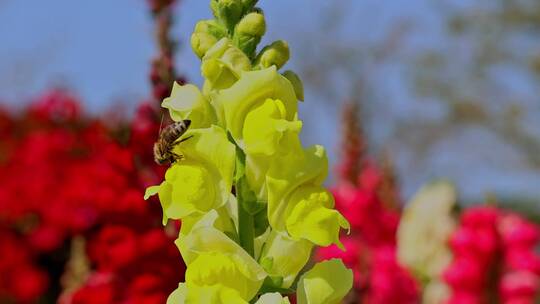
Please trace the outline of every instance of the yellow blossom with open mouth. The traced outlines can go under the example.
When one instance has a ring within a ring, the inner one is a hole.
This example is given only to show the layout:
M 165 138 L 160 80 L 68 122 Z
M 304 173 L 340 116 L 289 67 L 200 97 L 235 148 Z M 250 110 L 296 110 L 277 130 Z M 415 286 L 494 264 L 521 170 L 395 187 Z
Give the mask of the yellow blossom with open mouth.
M 313 246 L 313 244 L 305 240 L 294 240 L 287 235 L 276 231 L 272 231 L 267 239 L 262 253 L 260 259 L 269 275 L 278 278 L 282 281 L 279 287 L 288 288 L 292 285 L 298 274 L 309 260 Z
M 151 187 L 147 189 L 146 197 L 158 193 L 164 214 L 164 223 L 168 218 L 180 219 L 195 213 L 204 213 L 223 206 L 229 200 L 234 170 L 235 154 L 235 146 L 228 141 L 224 130 L 216 126 L 209 127 L 211 128 L 190 130 L 186 132 L 182 138 L 190 138 L 175 147 L 174 152 L 184 157 L 184 159 L 172 165 L 165 174 L 165 181 L 158 186 Z
M 262 104 L 268 99 L 280 100 L 283 106 L 284 118 L 287 121 L 294 121 L 297 116 L 297 107 L 298 101 L 293 87 L 289 80 L 277 72 L 276 67 L 271 67 L 264 70 L 243 72 L 237 82 L 229 88 L 221 91 L 218 95 L 216 95 L 213 101 L 223 108 L 226 127 L 239 145 L 244 148 L 243 139 L 243 132 L 246 118 L 249 113 L 258 106 Z
M 224 292 L 231 297 L 234 296 L 245 301 L 251 300 L 256 294 L 267 275 L 263 268 L 241 247 L 222 232 L 213 227 L 201 227 L 192 230 L 187 236 L 179 238 L 176 242 L 188 267 L 186 274 L 186 285 L 188 289 L 187 298 L 196 297 L 191 294 L 192 287 L 204 288 L 205 292 L 220 294 Z M 198 295 L 198 292 L 194 291 L 197 297 L 206 295 Z
M 286 231 L 294 238 L 308 240 L 319 246 L 328 246 L 334 243 L 342 247 L 338 237 L 341 228 L 349 229 L 349 223 L 339 212 L 334 209 L 334 200 L 332 195 L 325 189 L 321 185 L 327 174 L 328 168 L 326 154 L 322 146 L 314 146 L 307 149 L 300 154 L 290 154 L 276 158 L 267 174 L 268 200 L 268 218 L 271 226 L 280 231 Z

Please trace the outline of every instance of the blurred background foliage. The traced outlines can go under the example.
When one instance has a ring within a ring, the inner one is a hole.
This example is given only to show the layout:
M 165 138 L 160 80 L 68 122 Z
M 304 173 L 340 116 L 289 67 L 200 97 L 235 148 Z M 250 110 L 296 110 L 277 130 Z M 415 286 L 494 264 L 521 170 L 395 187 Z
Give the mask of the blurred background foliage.
M 401 178 L 407 194 L 420 181 L 435 176 L 448 176 L 457 182 L 467 201 L 481 200 L 484 195 L 495 196 L 509 204 L 534 206 L 538 198 L 540 147 L 540 93 L 538 65 L 540 48 L 540 3 L 536 1 L 477 1 L 473 4 L 457 1 L 434 1 L 424 7 L 425 14 L 417 18 L 406 13 L 381 26 L 368 20 L 384 19 L 384 14 L 369 8 L 359 12 L 348 10 L 348 5 L 330 7 L 322 11 L 318 30 L 302 34 L 303 47 L 302 68 L 306 81 L 331 103 L 335 104 L 336 100 L 350 100 L 361 104 L 362 119 L 373 151 L 379 153 L 385 151 L 396 158 Z M 352 22 L 356 22 L 356 28 L 351 30 Z

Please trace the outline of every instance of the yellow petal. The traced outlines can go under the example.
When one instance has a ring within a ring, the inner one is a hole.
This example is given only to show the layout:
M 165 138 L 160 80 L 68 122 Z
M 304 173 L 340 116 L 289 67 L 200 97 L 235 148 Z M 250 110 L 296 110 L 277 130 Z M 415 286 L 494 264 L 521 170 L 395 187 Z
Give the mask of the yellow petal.
M 317 264 L 300 278 L 298 286 L 297 295 L 298 304 L 339 304 L 352 287 L 353 278 L 353 274 L 351 270 L 346 268 L 341 260 L 335 259 L 325 261 Z
M 180 238 L 184 237 L 190 233 L 193 229 L 197 229 L 203 227 L 213 227 L 226 234 L 234 234 L 236 233 L 234 224 L 230 214 L 226 207 L 222 207 L 216 210 L 211 210 L 205 214 L 196 213 L 192 215 L 183 218 L 181 228 L 179 234 Z
M 167 300 L 166 304 L 185 304 L 187 289 L 185 283 L 180 283 L 177 289 L 170 294 Z
M 263 295 L 262 295 L 255 304 L 290 304 L 290 302 L 288 298 L 287 297 L 283 297 L 281 294 L 277 293 L 267 293 Z
M 170 96 L 163 101 L 162 106 L 168 109 L 171 117 L 175 121 L 185 120 L 187 119 L 191 120 L 191 128 L 193 129 L 210 127 L 210 125 L 216 123 L 216 119 L 214 111 L 207 99 L 202 94 L 197 87 L 191 84 L 181 85 L 175 82 Z
M 309 260 L 313 246 L 310 242 L 303 240 L 294 240 L 283 233 L 272 231 L 266 241 L 260 260 L 267 260 L 271 261 L 269 269 L 266 269 L 269 275 L 283 278 L 282 288 L 289 288 L 292 284 L 299 273 Z
M 150 197 L 158 193 L 160 188 L 160 185 L 154 185 L 156 186 L 151 186 L 147 188 L 146 188 L 144 196 L 144 200 L 146 200 Z

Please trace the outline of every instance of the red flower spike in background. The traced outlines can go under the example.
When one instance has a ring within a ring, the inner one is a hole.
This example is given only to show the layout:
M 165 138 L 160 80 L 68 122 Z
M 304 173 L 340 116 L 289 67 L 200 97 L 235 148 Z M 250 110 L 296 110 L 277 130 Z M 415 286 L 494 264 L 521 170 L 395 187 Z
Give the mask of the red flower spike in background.
M 333 246 L 318 250 L 317 258 L 321 260 L 337 257 L 342 259 L 349 268 L 353 269 L 355 286 L 354 293 L 347 299 L 348 303 L 369 303 L 380 304 L 387 303 L 408 304 L 417 303 L 419 298 L 419 287 L 417 283 L 404 267 L 398 263 L 396 255 L 396 234 L 400 216 L 396 192 L 396 183 L 391 169 L 389 165 L 382 169 L 372 161 L 365 156 L 365 145 L 357 118 L 357 106 L 352 103 L 343 108 L 343 150 L 342 162 L 338 165 L 339 179 L 338 184 L 332 189 L 336 202 L 336 208 L 347 218 L 351 225 L 351 235 L 343 237 L 343 244 L 347 250 L 344 252 Z

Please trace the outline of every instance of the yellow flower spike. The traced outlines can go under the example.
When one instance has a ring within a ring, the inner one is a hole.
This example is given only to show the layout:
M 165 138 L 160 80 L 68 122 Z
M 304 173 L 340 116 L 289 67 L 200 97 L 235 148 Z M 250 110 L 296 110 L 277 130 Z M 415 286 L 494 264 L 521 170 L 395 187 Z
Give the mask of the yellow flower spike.
M 282 277 L 283 279 L 282 285 L 277 287 L 288 288 L 293 284 L 296 277 L 309 260 L 313 246 L 313 244 L 305 240 L 294 240 L 285 234 L 274 230 L 270 234 L 263 249 L 260 259 L 262 261 L 266 260 L 271 261 L 269 268 L 266 270 L 270 276 L 278 277 Z
M 213 45 L 213 47 L 208 50 L 202 59 L 201 72 L 206 81 L 203 88 L 203 92 L 208 95 L 213 91 L 217 91 L 228 88 L 234 84 L 240 77 L 242 71 L 246 71 L 251 69 L 251 60 L 227 38 L 223 38 Z
M 315 145 L 297 153 L 291 153 L 275 157 L 266 175 L 266 185 L 268 193 L 268 217 L 271 228 L 281 231 L 286 231 L 286 220 L 294 208 L 290 201 L 291 196 L 298 187 L 302 185 L 309 185 L 320 186 L 326 177 L 328 172 L 328 162 L 324 147 Z
M 209 126 L 216 123 L 216 119 L 214 111 L 209 102 L 202 94 L 198 88 L 191 84 L 181 85 L 175 82 L 170 96 L 162 101 L 162 107 L 167 108 L 169 111 L 171 118 L 175 121 L 185 120 L 187 119 L 191 120 L 191 128 L 194 129 L 211 127 Z
M 184 159 L 177 162 L 168 169 L 165 175 L 165 180 L 159 187 L 158 193 L 164 214 L 164 222 L 167 218 L 180 219 L 198 213 L 204 213 L 224 206 L 230 198 L 230 191 L 232 186 L 235 163 L 235 147 L 228 140 L 224 130 L 216 126 L 210 128 L 189 130 L 181 138 L 190 138 L 175 146 L 173 151 L 179 155 L 183 155 Z M 147 190 L 148 195 L 156 193 L 155 185 Z
M 277 293 L 269 293 L 262 295 L 255 304 L 290 304 L 290 302 L 288 298 L 287 297 L 283 297 L 281 294 Z
M 217 285 L 221 289 L 229 289 L 237 292 L 241 299 L 248 301 L 254 297 L 261 286 L 267 275 L 263 268 L 242 248 L 223 233 L 213 227 L 201 227 L 192 230 L 188 235 L 177 239 L 176 243 L 187 265 L 186 280 L 188 290 L 191 290 L 191 286 L 208 286 Z
M 318 263 L 301 277 L 298 284 L 297 297 L 298 304 L 339 304 L 352 287 L 353 279 L 353 274 L 351 270 L 346 268 L 341 260 L 337 259 L 334 259 Z
M 287 230 L 292 237 L 296 239 L 305 239 L 310 241 L 319 246 L 328 246 L 335 243 L 340 249 L 345 250 L 342 244 L 339 240 L 339 233 L 341 228 L 350 229 L 348 221 L 336 210 L 332 209 L 334 206 L 334 200 L 332 194 L 324 188 L 317 186 L 302 186 L 294 191 L 289 200 L 289 204 L 293 207 L 286 220 L 286 224 Z
M 239 80 L 232 86 L 216 95 L 212 102 L 219 104 L 218 106 L 223 108 L 226 125 L 232 136 L 239 145 L 243 148 L 243 130 L 246 117 L 250 111 L 263 103 L 268 99 L 280 100 L 283 104 L 284 112 L 284 119 L 291 122 L 297 118 L 297 106 L 298 102 L 292 84 L 283 76 L 278 73 L 275 67 L 271 67 L 267 69 L 257 71 L 243 72 Z

